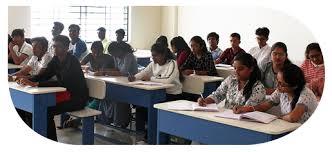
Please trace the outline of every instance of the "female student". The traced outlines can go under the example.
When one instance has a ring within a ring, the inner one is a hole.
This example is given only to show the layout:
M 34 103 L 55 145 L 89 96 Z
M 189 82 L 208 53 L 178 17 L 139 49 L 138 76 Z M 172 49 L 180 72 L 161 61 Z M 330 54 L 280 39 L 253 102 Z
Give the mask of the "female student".
M 113 57 L 115 62 L 115 70 L 107 71 L 105 73 L 106 75 L 115 76 L 124 76 L 133 75 L 137 73 L 138 71 L 137 62 L 135 57 L 133 54 L 133 50 L 130 45 L 124 42 L 111 42 L 108 48 L 109 55 L 110 53 Z M 111 110 L 107 110 L 105 111 L 110 111 L 107 117 L 109 117 L 110 121 L 114 123 L 114 125 L 124 128 L 129 125 L 130 117 L 130 105 L 125 103 L 117 102 L 112 102 L 108 105 Z
M 283 69 L 277 74 L 278 84 L 278 88 L 271 96 L 267 97 L 267 100 L 257 105 L 249 106 L 240 106 L 233 109 L 234 113 L 240 113 L 253 111 L 257 110 L 258 111 L 265 111 L 273 107 L 273 106 L 280 105 L 280 110 L 282 115 L 281 119 L 290 122 L 295 122 L 304 123 L 313 113 L 317 106 L 317 100 L 315 96 L 311 90 L 305 86 L 305 80 L 304 75 L 300 68 L 293 64 L 288 64 L 290 65 L 285 65 Z
M 261 75 L 260 71 L 257 65 L 256 59 L 251 56 L 250 54 L 246 53 L 239 53 L 234 59 L 233 66 L 235 70 L 235 75 L 232 75 L 226 78 L 217 89 L 210 95 L 206 98 L 200 98 L 196 101 L 198 101 L 199 105 L 204 106 L 211 103 L 219 103 L 224 104 L 224 108 L 232 108 L 238 105 L 248 105 L 252 106 L 256 105 L 261 102 L 265 99 L 265 90 L 263 85 L 260 81 Z
M 176 61 L 179 68 L 181 68 L 181 67 L 185 61 L 186 61 L 188 57 L 191 52 L 191 50 L 187 43 L 185 41 L 181 36 L 177 36 L 172 39 L 170 43 L 171 44 L 171 48 L 174 54 L 175 52 L 176 54 Z
M 169 44 L 168 46 L 168 40 L 166 36 L 162 35 L 157 38 L 155 43 L 159 43 L 163 45 L 168 48 Z
M 273 45 L 271 49 L 271 57 L 272 61 L 268 62 L 267 64 L 263 66 L 262 71 L 262 82 L 264 85 L 265 86 L 267 95 L 269 95 L 273 93 L 277 87 L 277 78 L 276 80 L 277 74 L 280 70 L 281 71 L 285 64 L 291 64 L 291 62 L 288 58 L 287 50 L 287 46 L 282 42 L 278 42 L 274 44 Z
M 43 87 L 56 87 L 58 86 L 65 87 L 67 91 L 56 95 L 56 99 L 57 103 L 56 106 L 48 108 L 48 121 L 47 138 L 57 141 L 56 131 L 54 121 L 54 115 L 56 115 L 71 111 L 83 109 L 88 98 L 88 94 L 89 94 L 86 82 L 79 62 L 77 58 L 73 55 L 68 52 L 69 45 L 70 41 L 67 36 L 59 35 L 54 38 L 53 46 L 55 53 L 55 55 L 49 63 L 46 68 L 44 72 L 39 74 L 35 76 L 30 79 L 23 78 L 19 80 L 19 83 L 23 85 Z M 56 81 L 50 80 L 55 75 L 57 79 Z
M 308 86 L 314 92 L 318 99 L 319 101 L 320 99 L 323 91 L 325 78 L 325 69 L 324 62 L 322 54 L 321 49 L 318 43 L 312 43 L 307 46 L 305 53 L 306 57 L 306 59 L 301 66 L 301 68 L 304 73 L 305 79 Z
M 159 43 L 155 43 L 157 44 L 152 45 L 151 50 L 153 62 L 152 62 L 142 71 L 134 76 L 129 76 L 128 79 L 130 81 L 135 81 L 136 79 L 146 81 L 151 81 L 164 83 L 169 84 L 174 84 L 174 87 L 173 87 L 166 89 L 166 100 L 168 101 L 172 101 L 181 99 L 182 88 L 182 84 L 180 83 L 179 76 L 179 72 L 176 61 L 175 62 L 174 57 L 172 53 L 165 45 Z M 147 117 L 146 113 L 146 109 L 144 108 L 137 107 L 136 110 L 136 118 L 137 120 L 136 125 L 136 129 L 139 130 L 144 130 L 144 122 L 146 121 Z
M 190 43 L 192 51 L 185 62 L 180 69 L 181 73 L 184 75 L 188 75 L 192 74 L 203 75 L 215 76 L 218 74 L 217 73 L 212 56 L 210 52 L 208 52 L 205 42 L 202 38 L 198 36 L 195 36 L 191 39 Z
M 107 54 L 103 54 L 103 49 L 104 51 L 103 45 L 101 41 L 96 41 L 92 43 L 91 48 L 92 53 L 90 53 L 86 56 L 85 56 L 81 62 L 81 65 L 86 65 L 84 64 L 90 63 L 90 65 L 89 70 L 94 72 L 94 75 L 98 76 L 103 75 L 105 75 L 105 71 L 109 71 L 113 69 L 114 69 L 115 65 L 114 64 L 114 60 L 111 56 Z

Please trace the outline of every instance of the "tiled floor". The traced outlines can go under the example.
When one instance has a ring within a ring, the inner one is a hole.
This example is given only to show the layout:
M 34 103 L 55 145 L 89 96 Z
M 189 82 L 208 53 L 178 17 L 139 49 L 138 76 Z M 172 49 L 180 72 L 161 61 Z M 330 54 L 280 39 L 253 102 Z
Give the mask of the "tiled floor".
M 130 145 L 135 144 L 143 138 L 143 135 L 140 135 L 133 132 L 127 131 L 123 129 L 119 129 L 111 127 L 109 127 L 96 123 L 95 124 L 95 137 L 94 144 L 97 145 Z M 82 138 L 81 137 L 81 133 L 80 129 L 70 128 L 67 128 L 63 129 L 57 129 L 57 132 L 58 142 L 70 144 L 80 145 L 81 143 Z M 59 120 L 59 116 L 55 116 L 55 123 L 60 125 Z

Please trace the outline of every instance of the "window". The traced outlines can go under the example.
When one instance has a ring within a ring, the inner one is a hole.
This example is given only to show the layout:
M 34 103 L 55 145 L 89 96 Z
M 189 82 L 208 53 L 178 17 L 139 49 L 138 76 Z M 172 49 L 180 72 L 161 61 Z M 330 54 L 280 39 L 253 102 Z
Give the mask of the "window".
M 50 40 L 52 37 L 51 31 L 53 26 L 53 22 L 56 21 L 62 22 L 64 25 L 63 35 L 68 35 L 68 28 L 70 24 L 77 24 L 81 27 L 80 34 L 80 38 L 84 41 L 88 43 L 98 40 L 97 29 L 100 27 L 105 27 L 107 31 L 106 32 L 106 37 L 108 40 L 115 41 L 116 39 L 115 31 L 120 28 L 124 29 L 126 33 L 124 40 L 128 42 L 128 20 L 129 6 L 118 7 L 108 6 L 78 6 L 56 7 L 51 8 L 39 6 L 31 6 L 31 36 L 34 37 L 39 36 L 43 36 Z

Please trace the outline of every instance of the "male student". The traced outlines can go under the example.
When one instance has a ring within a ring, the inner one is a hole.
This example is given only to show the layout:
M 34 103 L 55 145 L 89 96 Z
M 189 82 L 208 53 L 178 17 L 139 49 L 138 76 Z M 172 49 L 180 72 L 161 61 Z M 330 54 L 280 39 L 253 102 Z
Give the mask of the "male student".
M 12 60 L 14 64 L 19 65 L 26 65 L 33 54 L 32 50 L 32 46 L 26 42 L 25 41 L 24 30 L 22 29 L 17 29 L 13 30 L 11 35 L 12 37 L 12 42 L 9 43 L 8 47 L 9 49 L 8 60 Z
M 116 30 L 115 34 L 116 32 L 116 38 L 117 42 L 125 42 L 123 41 L 125 34 L 125 33 L 124 29 L 120 29 Z
M 27 64 L 19 71 L 15 73 L 11 76 L 10 75 L 9 80 L 12 80 L 12 76 L 16 76 L 17 78 L 24 77 L 28 77 L 28 75 L 32 76 L 37 75 L 44 72 L 47 66 L 47 64 L 51 61 L 53 54 L 52 56 L 50 52 L 48 52 L 48 42 L 46 38 L 44 37 L 37 37 L 32 39 L 33 55 Z
M 71 24 L 69 27 L 69 35 L 71 39 L 71 42 L 69 46 L 69 52 L 73 54 L 77 59 L 81 60 L 87 53 L 87 48 L 85 42 L 82 41 L 79 37 L 80 32 L 80 28 L 79 26 L 75 24 Z
M 257 61 L 257 63 L 260 69 L 262 69 L 262 66 L 271 61 L 271 48 L 267 43 L 267 42 L 269 38 L 269 34 L 270 32 L 268 28 L 264 27 L 260 28 L 258 28 L 255 33 L 256 33 L 256 38 L 258 45 L 258 46 L 251 48 L 248 53 L 252 55 Z
M 231 47 L 226 49 L 215 61 L 215 64 L 219 64 L 220 63 L 225 64 L 232 65 L 234 61 L 234 57 L 240 53 L 245 53 L 245 51 L 238 45 L 241 43 L 241 39 L 240 34 L 236 33 L 232 33 L 230 36 L 230 39 Z
M 64 28 L 64 25 L 60 22 L 54 22 L 53 25 L 54 23 L 52 30 L 52 37 L 53 35 L 52 39 L 61 34 Z M 54 50 L 52 49 L 53 41 L 54 40 L 50 40 L 49 47 L 49 49 L 48 49 L 51 54 L 54 55 Z
M 110 43 L 106 37 L 105 38 L 106 33 L 106 29 L 103 27 L 101 27 L 97 29 L 98 37 L 102 43 L 103 45 L 103 49 L 104 47 L 103 53 L 106 54 L 108 53 L 108 50 L 107 49 Z
M 55 55 L 49 63 L 47 67 L 43 73 L 34 76 L 30 79 L 22 78 L 19 81 L 20 84 L 35 87 L 62 87 L 66 88 L 66 92 L 57 93 L 56 103 L 57 102 L 56 106 L 48 108 L 48 123 L 47 138 L 52 140 L 57 141 L 56 131 L 54 121 L 54 115 L 61 114 L 70 111 L 74 111 L 79 110 L 84 108 L 88 98 L 88 90 L 86 82 L 79 62 L 76 57 L 69 53 L 68 54 L 68 49 L 70 41 L 67 36 L 59 35 L 54 38 L 54 42 L 53 47 L 54 47 Z M 54 76 L 58 77 L 56 81 L 51 80 L 49 79 Z
M 211 52 L 213 60 L 215 61 L 220 56 L 223 51 L 218 47 L 219 40 L 219 36 L 216 32 L 212 32 L 208 34 L 207 39 L 209 45 L 208 50 L 210 52 Z

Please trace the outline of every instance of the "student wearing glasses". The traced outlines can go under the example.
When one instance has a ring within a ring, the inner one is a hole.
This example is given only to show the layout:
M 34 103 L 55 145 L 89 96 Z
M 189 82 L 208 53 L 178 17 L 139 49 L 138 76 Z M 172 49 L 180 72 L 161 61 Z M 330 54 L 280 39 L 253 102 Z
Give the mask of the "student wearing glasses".
M 304 73 L 304 74 L 306 81 L 308 87 L 312 89 L 312 90 L 315 94 L 317 97 L 319 101 L 321 97 L 323 92 L 325 77 L 325 69 L 323 57 L 321 49 L 318 43 L 312 43 L 307 46 L 305 53 L 306 57 L 306 59 L 301 66 L 301 68 Z
M 277 90 L 274 91 L 271 96 L 267 97 L 266 101 L 263 102 L 255 106 L 238 106 L 233 109 L 234 113 L 241 113 L 255 111 L 266 111 L 274 106 L 280 105 L 281 119 L 289 122 L 293 122 L 304 123 L 312 114 L 315 110 L 318 103 L 316 98 L 314 94 L 310 89 L 305 86 L 305 80 L 304 75 L 301 69 L 297 66 L 293 64 L 289 64 L 284 66 L 282 70 L 278 72 L 277 76 L 278 84 Z
M 281 71 L 285 64 L 291 64 L 291 62 L 288 58 L 287 50 L 287 46 L 282 42 L 278 42 L 274 44 L 271 49 L 272 50 L 271 55 L 270 54 L 272 60 L 262 67 L 262 82 L 264 85 L 265 86 L 267 95 L 270 95 L 276 90 L 277 86 L 277 74 L 280 70 Z

